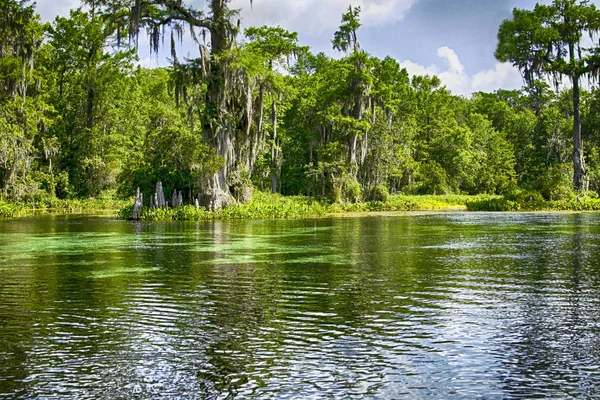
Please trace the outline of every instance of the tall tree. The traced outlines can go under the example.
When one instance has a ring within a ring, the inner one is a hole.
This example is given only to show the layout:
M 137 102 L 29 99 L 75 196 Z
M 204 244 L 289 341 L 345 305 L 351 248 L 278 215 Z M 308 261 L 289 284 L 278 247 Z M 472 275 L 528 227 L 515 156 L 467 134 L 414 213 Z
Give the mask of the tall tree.
M 58 16 L 49 32 L 50 44 L 52 48 L 50 62 L 56 76 L 51 98 L 53 104 L 63 118 L 55 124 L 52 131 L 61 143 L 61 165 L 68 173 L 77 195 L 95 197 L 105 190 L 114 187 L 121 167 L 126 150 L 124 140 L 136 130 L 126 129 L 136 124 L 136 114 L 130 112 L 133 107 L 128 107 L 127 103 L 135 98 L 128 75 L 132 72 L 133 53 L 125 48 L 112 47 L 112 27 L 104 22 L 101 18 L 79 10 L 71 11 L 69 18 Z
M 0 198 L 10 195 L 16 200 L 20 199 L 22 190 L 17 190 L 18 187 L 26 186 L 28 174 L 35 156 L 34 140 L 40 131 L 45 131 L 49 122 L 46 116 L 47 107 L 40 93 L 40 78 L 35 72 L 35 62 L 42 43 L 42 38 L 45 27 L 41 24 L 33 6 L 28 5 L 28 1 L 4 0 L 0 2 L 0 185 L 1 191 Z
M 259 135 L 262 135 L 263 123 L 262 119 L 263 113 L 262 109 L 265 91 L 273 93 L 271 108 L 271 119 L 272 135 L 270 139 L 270 166 L 271 188 L 272 193 L 277 192 L 278 182 L 281 172 L 282 161 L 281 148 L 281 140 L 278 136 L 278 102 L 284 87 L 284 80 L 281 74 L 281 70 L 286 70 L 292 57 L 296 57 L 308 49 L 300 46 L 298 42 L 298 34 L 286 31 L 280 27 L 272 27 L 264 26 L 259 28 L 253 27 L 245 30 L 245 35 L 251 40 L 247 48 L 257 56 L 259 61 L 266 70 L 259 84 L 258 106 L 260 115 L 258 125 Z
M 135 41 L 143 27 L 149 33 L 151 48 L 157 50 L 161 43 L 161 37 L 170 32 L 172 53 L 175 57 L 175 36 L 181 37 L 185 27 L 189 28 L 192 37 L 198 42 L 200 49 L 200 58 L 191 62 L 191 67 L 202 74 L 206 88 L 202 115 L 203 139 L 205 143 L 212 147 L 223 160 L 223 166 L 216 174 L 204 178 L 200 198 L 201 202 L 210 209 L 217 209 L 233 202 L 235 197 L 240 200 L 247 200 L 249 196 L 248 183 L 243 177 L 251 172 L 256 156 L 247 148 L 248 144 L 259 140 L 256 129 L 247 129 L 252 122 L 247 111 L 252 108 L 253 94 L 251 85 L 244 69 L 234 66 L 235 55 L 232 51 L 236 44 L 236 37 L 239 30 L 234 20 L 238 13 L 229 7 L 230 0 L 207 0 L 208 13 L 187 5 L 180 0 L 85 0 L 105 15 L 112 23 L 117 25 L 117 35 L 120 39 L 128 31 L 130 39 Z M 200 39 L 210 35 L 210 47 L 205 46 Z
M 500 27 L 498 35 L 499 42 L 495 55 L 502 62 L 510 61 L 521 70 L 526 81 L 531 86 L 538 77 L 551 77 L 558 84 L 563 76 L 569 78 L 572 84 L 573 128 L 573 163 L 574 169 L 573 182 L 576 189 L 582 191 L 586 186 L 586 174 L 581 129 L 582 122 L 580 109 L 581 97 L 581 78 L 595 74 L 600 66 L 596 61 L 595 52 L 584 47 L 583 40 L 586 36 L 594 38 L 600 30 L 600 13 L 593 4 L 586 0 L 555 0 L 549 5 L 537 4 L 533 11 L 514 9 L 512 19 L 505 20 Z
M 368 138 L 369 122 L 365 120 L 365 113 L 370 107 L 371 103 L 372 77 L 370 71 L 370 58 L 367 53 L 361 50 L 358 38 L 358 30 L 360 26 L 360 14 L 361 8 L 349 6 L 347 12 L 342 15 L 342 23 L 335 33 L 332 42 L 334 49 L 347 52 L 353 50 L 347 61 L 354 66 L 348 77 L 348 94 L 343 106 L 343 115 L 348 118 L 345 120 L 348 145 L 348 159 L 350 167 L 350 177 L 356 181 L 359 167 L 364 161 L 368 148 Z M 359 145 L 359 139 L 363 140 Z

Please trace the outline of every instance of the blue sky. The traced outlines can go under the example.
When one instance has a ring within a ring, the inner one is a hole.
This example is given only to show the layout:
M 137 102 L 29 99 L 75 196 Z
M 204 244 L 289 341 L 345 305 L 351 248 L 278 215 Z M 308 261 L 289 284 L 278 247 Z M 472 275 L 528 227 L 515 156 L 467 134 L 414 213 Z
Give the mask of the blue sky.
M 243 26 L 277 25 L 299 33 L 302 44 L 311 46 L 314 52 L 323 51 L 332 56 L 337 56 L 331 47 L 331 39 L 340 22 L 341 16 L 350 4 L 362 7 L 361 19 L 363 24 L 359 36 L 362 48 L 378 57 L 393 56 L 412 74 L 436 74 L 453 93 L 467 95 L 479 90 L 492 91 L 501 88 L 511 89 L 523 86 L 521 76 L 512 66 L 499 63 L 494 57 L 498 27 L 503 20 L 510 17 L 513 7 L 531 9 L 536 4 L 536 0 L 254 0 L 252 9 L 249 0 L 232 0 L 232 7 L 241 9 Z M 51 20 L 57 15 L 67 15 L 69 9 L 78 6 L 79 0 L 37 0 L 37 8 L 44 20 Z M 140 55 L 142 66 L 166 65 L 163 57 L 149 56 L 146 44 L 142 39 Z M 188 38 L 180 47 L 179 54 L 197 56 L 197 49 Z M 186 0 L 199 8 L 204 7 L 204 0 Z

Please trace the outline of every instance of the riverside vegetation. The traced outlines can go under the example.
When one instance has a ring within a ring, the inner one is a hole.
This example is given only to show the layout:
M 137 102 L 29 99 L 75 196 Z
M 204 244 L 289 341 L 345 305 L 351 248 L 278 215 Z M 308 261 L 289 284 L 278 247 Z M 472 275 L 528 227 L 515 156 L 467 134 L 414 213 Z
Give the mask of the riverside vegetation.
M 213 211 L 188 205 L 182 207 L 168 208 L 144 208 L 139 219 L 146 221 L 183 221 L 253 219 L 295 219 L 321 217 L 344 213 L 384 212 L 405 211 L 464 210 L 469 202 L 484 202 L 499 198 L 499 196 L 480 195 L 476 196 L 445 195 L 433 196 L 416 196 L 398 195 L 390 196 L 384 201 L 373 201 L 354 203 L 318 201 L 312 198 L 301 196 L 285 196 L 264 192 L 255 192 L 248 204 L 236 204 Z M 120 210 L 119 215 L 123 218 L 131 218 L 133 205 Z
M 560 0 L 528 10 L 517 10 L 499 28 L 496 57 L 519 68 L 525 77 L 523 90 L 499 90 L 493 93 L 477 92 L 468 98 L 451 94 L 436 76 L 411 76 L 393 57 L 376 58 L 360 46 L 360 7 L 349 6 L 331 40 L 340 57 L 315 54 L 299 42 L 298 35 L 278 27 L 251 27 L 242 31 L 228 0 L 207 0 L 206 11 L 172 0 L 85 0 L 67 16 L 43 25 L 32 2 L 5 0 L 0 3 L 0 207 L 0 217 L 17 216 L 32 208 L 78 211 L 123 208 L 120 214 L 127 217 L 132 196 L 138 186 L 147 200 L 157 182 L 163 182 L 166 194 L 178 189 L 185 204 L 201 204 L 172 209 L 144 209 L 144 220 L 192 220 L 216 218 L 294 218 L 344 212 L 461 208 L 497 211 L 562 210 L 598 210 L 600 182 L 600 95 L 595 78 L 600 70 L 600 47 L 596 33 L 600 30 L 600 11 L 586 1 Z M 151 51 L 170 50 L 171 67 L 150 69 L 139 67 L 137 49 L 141 32 L 148 32 Z M 180 58 L 175 48 L 186 33 L 199 45 L 196 58 Z M 572 82 L 570 89 L 560 84 L 563 79 Z

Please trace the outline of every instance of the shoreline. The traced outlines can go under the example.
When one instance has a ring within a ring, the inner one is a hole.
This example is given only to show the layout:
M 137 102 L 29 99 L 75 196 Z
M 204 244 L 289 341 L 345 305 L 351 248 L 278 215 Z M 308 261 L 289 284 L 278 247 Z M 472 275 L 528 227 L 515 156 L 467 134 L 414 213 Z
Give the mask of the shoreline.
M 377 201 L 353 203 L 330 203 L 312 198 L 300 196 L 289 196 L 260 192 L 256 192 L 248 204 L 237 204 L 215 211 L 209 211 L 189 205 L 172 208 L 143 208 L 140 221 L 145 222 L 232 220 L 287 220 L 333 218 L 384 217 L 468 212 L 479 213 L 563 213 L 596 212 L 600 211 L 600 199 L 587 197 L 578 199 L 555 201 L 526 201 L 494 195 L 391 195 L 384 201 Z M 132 216 L 133 200 L 87 200 L 65 200 L 52 202 L 53 207 L 30 207 L 0 202 L 0 219 L 6 219 L 44 215 L 101 215 L 126 220 Z

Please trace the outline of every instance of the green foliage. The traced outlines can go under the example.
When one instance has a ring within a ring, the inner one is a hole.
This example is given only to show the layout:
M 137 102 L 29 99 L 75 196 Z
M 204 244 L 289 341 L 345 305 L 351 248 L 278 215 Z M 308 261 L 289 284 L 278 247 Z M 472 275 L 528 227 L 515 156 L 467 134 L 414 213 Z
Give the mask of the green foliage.
M 437 161 L 430 161 L 421 164 L 418 174 L 419 180 L 419 185 L 416 191 L 419 194 L 430 194 L 434 195 L 443 194 L 448 194 L 450 190 L 447 180 L 447 174 L 443 167 Z
M 543 171 L 542 172 L 535 183 L 534 188 L 540 192 L 545 199 L 551 201 L 572 200 L 577 197 L 573 184 L 570 178 L 572 175 L 572 165 L 566 164 L 556 164 Z
M 551 201 L 541 200 L 539 195 L 535 197 L 531 196 L 524 199 L 522 198 L 512 200 L 507 197 L 483 200 L 479 200 L 467 203 L 467 211 L 521 212 L 542 211 L 600 211 L 600 199 L 592 197 L 579 197 L 568 200 L 561 200 Z
M 201 180 L 204 175 L 213 173 L 222 167 L 223 160 L 215 154 L 214 150 L 202 142 L 202 135 L 197 130 L 200 125 L 195 115 L 190 115 L 183 109 L 177 108 L 175 100 L 169 95 L 169 84 L 172 77 L 167 70 L 160 69 L 150 70 L 139 70 L 135 72 L 140 98 L 140 107 L 139 112 L 142 116 L 138 129 L 145 133 L 132 142 L 131 154 L 135 156 L 125 159 L 122 172 L 119 177 L 119 189 L 121 194 L 128 195 L 135 192 L 137 187 L 141 187 L 146 197 L 153 192 L 156 182 L 162 181 L 167 194 L 176 189 L 185 193 L 198 193 Z
M 576 83 L 600 64 L 596 47 L 582 47 L 583 33 L 598 31 L 596 7 L 577 0 L 557 0 L 529 11 L 518 10 L 501 26 L 496 56 L 521 68 L 528 85 L 522 90 L 475 93 L 471 99 L 452 95 L 435 76 L 410 76 L 394 58 L 376 58 L 359 47 L 360 7 L 349 7 L 331 43 L 346 55 L 339 59 L 312 53 L 299 43 L 298 35 L 278 27 L 252 27 L 245 30 L 246 41 L 238 46 L 234 43 L 237 30 L 226 1 L 208 2 L 208 13 L 177 2 L 122 2 L 94 0 L 95 13 L 76 10 L 44 26 L 27 2 L 5 0 L 0 5 L 0 135 L 0 198 L 16 204 L 65 210 L 79 210 L 119 206 L 115 204 L 78 204 L 79 199 L 118 199 L 131 196 L 139 186 L 147 200 L 160 180 L 168 197 L 177 188 L 188 205 L 216 193 L 229 198 L 222 202 L 247 201 L 253 186 L 292 197 L 269 197 L 258 191 L 253 202 L 210 212 L 189 207 L 173 210 L 145 210 L 148 219 L 279 218 L 319 215 L 326 212 L 440 209 L 465 206 L 440 197 L 411 197 L 395 193 L 430 195 L 489 195 L 469 202 L 471 208 L 516 210 L 543 207 L 587 207 L 588 197 L 573 189 L 600 189 L 600 95 L 592 83 L 592 91 L 574 89 L 554 91 L 541 78 L 569 77 Z M 142 28 L 148 29 L 152 48 L 157 51 L 162 36 L 171 28 L 171 46 L 187 25 L 212 31 L 210 47 L 202 45 L 200 58 L 181 61 L 173 51 L 173 66 L 153 69 L 135 68 L 137 37 Z M 587 148 L 585 155 L 576 140 L 578 125 Z M 571 183 L 581 170 L 581 186 Z
M 51 212 L 55 212 L 71 214 L 96 212 L 101 211 L 110 211 L 114 212 L 122 209 L 135 200 L 131 199 L 116 199 L 108 197 L 103 198 L 91 199 L 74 199 L 64 200 L 53 198 L 55 199 L 45 199 L 44 201 L 37 203 L 30 203 L 28 206 L 37 210 L 43 210 Z
M 532 11 L 514 8 L 512 19 L 505 20 L 500 27 L 498 37 L 499 41 L 495 57 L 504 62 L 508 61 L 521 70 L 526 81 L 535 94 L 535 80 L 542 78 L 551 78 L 558 87 L 562 77 L 568 77 L 573 84 L 569 97 L 572 102 L 572 110 L 573 182 L 578 191 L 583 191 L 586 185 L 585 164 L 582 135 L 581 94 L 581 78 L 598 75 L 598 49 L 586 47 L 583 43 L 583 37 L 594 37 L 600 29 L 600 12 L 595 5 L 586 0 L 554 0 L 550 5 L 537 4 Z
M 355 179 L 348 175 L 343 175 L 341 183 L 341 195 L 337 198 L 351 203 L 355 203 L 360 201 L 362 197 L 362 191 L 360 183 Z
M 295 219 L 323 217 L 332 214 L 351 212 L 387 212 L 410 211 L 463 210 L 468 202 L 478 201 L 496 198 L 492 196 L 458 196 L 454 195 L 440 196 L 414 196 L 398 195 L 388 196 L 387 201 L 375 201 L 351 203 L 347 202 L 326 203 L 317 201 L 311 198 L 300 196 L 286 197 L 276 194 L 261 192 L 256 192 L 249 204 L 237 204 L 215 211 L 208 211 L 202 207 L 198 209 L 189 205 L 181 207 L 156 209 L 143 209 L 141 219 L 146 222 L 157 221 L 190 221 L 213 220 L 258 219 Z M 134 207 L 130 204 L 119 212 L 119 216 L 124 219 L 130 218 Z
M 40 77 L 35 58 L 41 47 L 44 28 L 34 10 L 34 6 L 28 6 L 26 1 L 3 0 L 0 4 L 0 188 L 0 198 L 16 201 L 36 190 L 31 187 L 30 171 L 36 166 L 39 155 L 35 145 L 36 137 L 50 126 L 49 107 L 39 89 Z
M 191 205 L 168 209 L 151 209 L 145 208 L 142 213 L 141 219 L 145 221 L 188 221 L 211 220 L 264 219 L 295 219 L 319 217 L 324 215 L 326 211 L 326 206 L 307 197 L 285 197 L 280 195 L 261 192 L 256 192 L 249 204 L 236 204 L 214 211 L 208 211 L 203 208 L 197 209 Z M 118 214 L 123 218 L 130 218 L 133 207 L 127 207 Z
M 24 214 L 24 210 L 23 207 L 16 205 L 7 203 L 0 201 L 0 218 L 14 218 L 20 216 Z
M 361 11 L 361 7 L 355 7 L 349 6 L 347 13 L 344 13 L 342 17 L 342 24 L 339 29 L 334 35 L 334 39 L 332 40 L 333 48 L 337 50 L 346 52 L 352 47 L 356 53 L 359 48 L 357 32 L 361 25 L 359 17 Z
M 421 211 L 452 210 L 464 210 L 467 203 L 499 198 L 499 196 L 481 195 L 477 196 L 459 195 L 389 195 L 386 201 L 371 201 L 359 203 L 344 203 L 340 202 L 331 204 L 328 208 L 328 213 L 363 212 L 398 212 Z
M 388 187 L 382 184 L 378 184 L 380 185 L 375 186 L 372 190 L 368 197 L 368 200 L 373 201 L 385 203 L 388 201 L 389 197 L 389 192 Z

